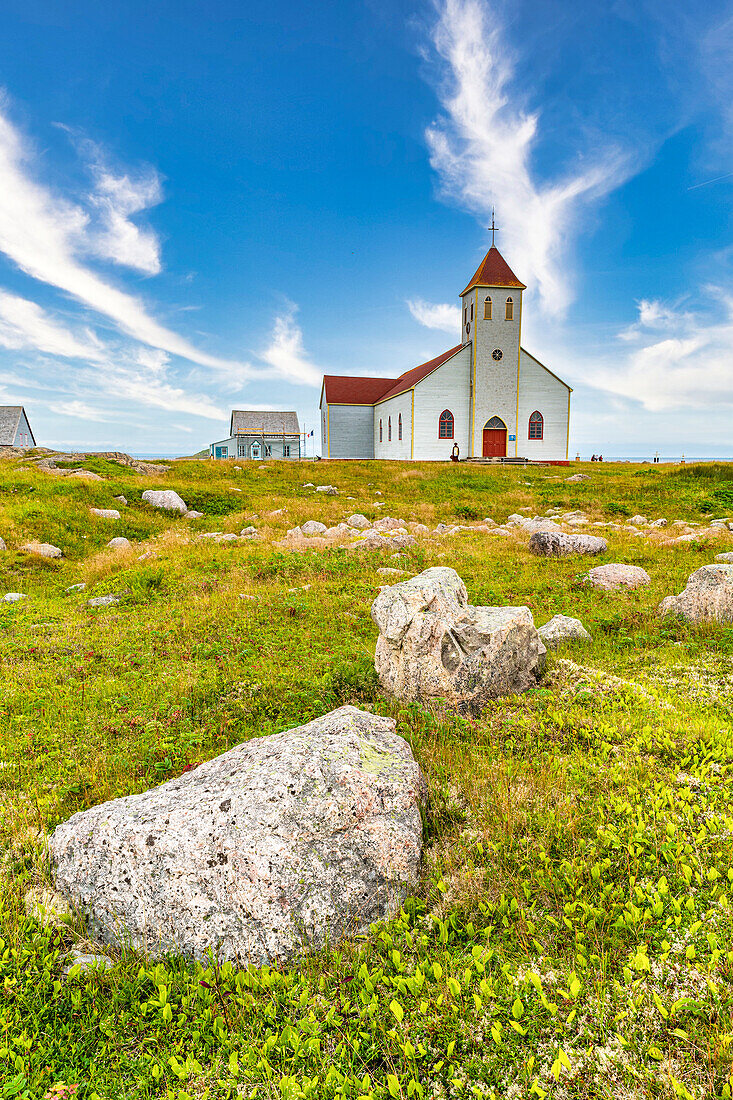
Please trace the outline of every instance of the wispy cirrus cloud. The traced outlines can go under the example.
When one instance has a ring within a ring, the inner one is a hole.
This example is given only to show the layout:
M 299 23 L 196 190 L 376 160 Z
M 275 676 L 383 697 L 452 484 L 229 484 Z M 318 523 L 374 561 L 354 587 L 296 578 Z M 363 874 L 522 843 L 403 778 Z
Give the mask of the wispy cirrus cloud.
M 540 180 L 531 160 L 539 136 L 540 112 L 526 107 L 526 98 L 515 82 L 515 62 L 494 4 L 473 0 L 441 0 L 438 19 L 432 31 L 433 53 L 438 62 L 438 93 L 443 113 L 426 131 L 431 163 L 438 176 L 444 196 L 486 220 L 495 204 L 499 211 L 503 246 L 526 283 L 537 288 L 544 311 L 561 315 L 574 297 L 567 250 L 582 207 L 616 189 L 635 169 L 634 157 L 626 150 L 603 143 L 603 151 L 585 148 L 577 163 L 551 182 Z
M 95 408 L 80 400 L 65 401 L 51 402 L 50 407 L 51 411 L 58 415 L 94 422 L 104 422 L 109 420 L 109 417 L 100 410 Z
M 444 331 L 458 338 L 461 330 L 461 311 L 460 306 L 446 303 L 429 303 L 420 298 L 406 300 L 411 314 L 416 321 L 427 328 Z
M 99 212 L 100 230 L 91 236 L 90 247 L 94 254 L 121 266 L 125 266 L 149 275 L 157 274 L 161 271 L 160 241 L 152 229 L 140 226 L 133 221 L 132 216 L 150 208 L 162 200 L 162 188 L 158 174 L 152 169 L 135 177 L 129 174 L 116 175 L 99 162 L 94 168 L 96 185 L 89 200 Z
M 49 355 L 81 359 L 92 362 L 100 362 L 106 359 L 105 349 L 89 329 L 76 333 L 54 319 L 33 301 L 0 290 L 0 346 L 13 350 L 33 349 Z
M 271 341 L 258 357 L 270 368 L 269 375 L 274 375 L 286 381 L 301 385 L 320 386 L 322 378 L 323 370 L 311 362 L 305 351 L 302 332 L 296 320 L 297 308 L 293 303 L 288 303 L 287 308 L 275 318 Z

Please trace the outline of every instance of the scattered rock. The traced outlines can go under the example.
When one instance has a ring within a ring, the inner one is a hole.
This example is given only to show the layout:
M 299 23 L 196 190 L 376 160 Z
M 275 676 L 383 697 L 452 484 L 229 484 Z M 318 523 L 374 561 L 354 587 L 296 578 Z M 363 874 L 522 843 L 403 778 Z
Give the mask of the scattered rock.
M 338 491 L 337 487 L 330 485 L 318 485 L 314 488 L 316 492 L 322 492 L 329 496 L 333 496 L 338 495 Z
M 546 650 L 535 628 L 531 612 L 525 607 L 474 607 L 469 605 L 465 585 L 454 569 L 436 566 L 406 581 L 383 588 L 372 604 L 371 615 L 380 632 L 376 647 L 375 666 L 383 687 L 398 699 L 413 701 L 444 698 L 455 710 L 478 714 L 489 699 L 523 690 L 534 685 L 542 669 Z
M 307 537 L 319 535 L 322 535 L 327 529 L 326 525 L 318 521 L 313 520 L 309 520 L 300 526 L 301 533 Z
M 26 894 L 24 898 L 24 905 L 27 915 L 45 927 L 67 927 L 72 914 L 67 900 L 58 892 L 48 887 L 32 887 Z
M 125 549 L 131 547 L 131 542 L 125 537 L 119 536 L 110 540 L 107 544 L 107 548 L 120 549 Z
M 666 518 L 659 518 L 651 523 L 650 526 L 653 528 L 662 528 L 667 526 L 668 522 Z
M 21 547 L 21 552 L 32 554 L 46 558 L 53 559 L 58 559 L 64 556 L 61 549 L 51 544 L 33 541 Z
M 27 594 L 16 592 L 7 592 L 2 598 L 2 602 L 9 603 L 13 603 L 18 602 L 23 599 L 27 598 Z
M 716 561 L 731 563 L 733 563 L 733 552 L 724 552 L 716 555 Z
M 0 539 L 0 551 L 5 551 L 7 548 L 5 541 L 1 538 Z
M 90 513 L 100 518 L 119 520 L 121 516 L 119 511 L 115 509 L 100 509 L 92 507 L 90 509 Z
M 384 516 L 377 520 L 372 525 L 372 529 L 377 531 L 400 530 L 406 531 L 406 524 L 404 520 L 388 516 Z
M 363 529 L 371 527 L 371 522 L 362 514 L 357 513 L 357 514 L 350 515 L 346 521 L 349 526 L 360 529 Z
M 193 519 L 203 518 L 204 513 L 194 510 L 188 509 L 184 514 L 184 518 Z
M 169 511 L 175 511 L 182 515 L 188 511 L 187 506 L 178 493 L 173 490 L 145 490 L 142 495 L 142 500 L 153 507 Z
M 97 597 L 87 600 L 87 606 L 94 608 L 101 608 L 111 606 L 120 602 L 119 597 L 110 594 Z
M 388 567 L 380 567 L 376 571 L 378 575 L 407 576 L 407 571 L 398 568 Z
M 639 514 L 631 517 L 627 522 L 630 525 L 647 525 L 648 522 L 647 517 Z
M 574 554 L 582 554 L 597 555 L 606 552 L 608 548 L 606 540 L 598 536 L 550 531 L 537 531 L 530 537 L 529 548 L 532 553 L 544 556 L 562 556 Z
M 659 606 L 660 614 L 677 614 L 691 622 L 703 622 L 714 621 L 722 623 L 733 623 L 733 564 L 720 563 L 703 566 L 689 576 L 685 589 L 678 595 L 671 595 L 662 600 Z
M 580 473 L 576 474 L 564 479 L 566 483 L 576 483 L 584 481 L 590 480 L 590 476 L 586 474 Z
M 245 538 L 251 539 L 259 537 L 258 532 L 256 527 L 249 525 L 241 530 L 240 535 Z
M 306 488 L 315 488 L 315 485 L 312 483 L 306 483 L 301 487 Z
M 578 640 L 592 640 L 590 635 L 579 619 L 557 613 L 548 623 L 538 629 L 538 633 L 547 648 L 553 649 L 567 641 Z
M 633 589 L 650 583 L 650 578 L 647 572 L 641 567 L 627 564 L 615 563 L 611 563 L 592 568 L 587 575 L 588 582 L 595 588 L 608 591 L 624 588 Z
M 128 502 L 124 495 L 118 495 L 113 498 L 118 502 L 124 506 L 127 506 Z
M 68 977 L 73 977 L 96 970 L 100 971 L 112 969 L 115 965 L 114 961 L 108 957 L 100 954 L 88 953 L 76 948 L 72 948 L 69 954 L 69 960 L 63 969 L 63 976 Z
M 65 593 L 71 593 L 84 590 L 87 587 L 86 582 L 78 582 L 80 583 L 73 584 L 65 589 Z
M 56 886 L 88 915 L 91 934 L 102 943 L 129 944 L 157 957 L 173 951 L 205 961 L 207 953 L 242 964 L 283 963 L 307 947 L 336 946 L 341 939 L 393 914 L 419 882 L 422 842 L 421 808 L 426 798 L 426 783 L 407 743 L 395 733 L 395 721 L 344 706 L 301 727 L 253 739 L 157 788 L 81 811 L 57 827 L 50 841 Z

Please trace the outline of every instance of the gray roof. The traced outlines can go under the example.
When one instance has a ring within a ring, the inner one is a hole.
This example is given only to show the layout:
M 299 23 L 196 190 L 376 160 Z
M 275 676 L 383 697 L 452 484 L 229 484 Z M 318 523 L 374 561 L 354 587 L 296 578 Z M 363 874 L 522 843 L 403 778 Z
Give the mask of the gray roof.
M 232 436 L 239 433 L 248 434 L 253 433 L 257 434 L 300 435 L 299 424 L 297 414 L 293 411 L 265 410 L 233 410 L 231 416 L 230 432 Z
M 21 414 L 23 410 L 22 406 L 0 406 L 0 445 L 9 446 L 13 445 L 17 432 Z

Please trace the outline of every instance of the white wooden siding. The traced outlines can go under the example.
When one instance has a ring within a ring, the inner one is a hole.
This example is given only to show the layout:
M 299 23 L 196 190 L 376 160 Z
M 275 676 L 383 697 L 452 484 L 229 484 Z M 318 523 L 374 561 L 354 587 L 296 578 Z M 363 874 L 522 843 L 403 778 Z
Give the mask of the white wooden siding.
M 568 409 L 569 388 L 526 351 L 522 348 L 520 357 L 518 454 L 531 459 L 565 459 L 567 455 Z M 544 417 L 544 436 L 542 440 L 528 440 L 529 418 L 533 411 L 539 411 Z
M 458 444 L 461 458 L 468 458 L 469 450 L 470 417 L 469 408 L 471 353 L 471 344 L 466 344 L 450 359 L 415 386 L 414 395 L 415 422 L 414 451 L 414 460 L 449 460 L 454 442 Z M 446 408 L 454 415 L 454 440 L 439 439 L 439 416 Z
M 328 408 L 329 412 L 328 421 L 329 452 L 327 457 L 349 459 L 369 459 L 375 457 L 373 445 L 373 431 L 374 409 L 371 405 L 340 405 L 331 404 Z
M 410 390 L 374 406 L 374 457 L 383 459 L 406 460 L 411 459 L 411 427 L 412 391 Z M 379 423 L 381 419 L 383 427 L 383 436 L 381 444 L 379 440 Z M 401 412 L 402 418 L 402 440 L 399 439 L 399 416 Z M 392 437 L 389 441 L 389 420 L 391 416 Z

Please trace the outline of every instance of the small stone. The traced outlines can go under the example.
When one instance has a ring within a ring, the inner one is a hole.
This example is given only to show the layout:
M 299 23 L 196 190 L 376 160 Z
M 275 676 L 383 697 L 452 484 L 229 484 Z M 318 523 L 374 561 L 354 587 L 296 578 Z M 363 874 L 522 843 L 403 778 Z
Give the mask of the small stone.
M 67 587 L 65 590 L 66 593 L 71 593 L 84 590 L 87 587 L 86 582 L 80 582 Z
M 580 473 L 576 474 L 564 479 L 566 483 L 578 483 L 584 481 L 590 480 L 590 476 L 586 474 Z
M 115 964 L 113 960 L 106 956 L 98 954 L 84 952 L 76 948 L 72 948 L 69 954 L 69 960 L 63 969 L 63 976 L 68 977 L 74 977 L 90 971 L 102 971 L 112 969 Z
M 591 641 L 591 636 L 579 619 L 558 614 L 537 630 L 546 648 L 553 649 L 567 641 L 580 640 Z
M 64 556 L 61 549 L 51 544 L 33 541 L 21 547 L 21 552 L 31 554 L 50 559 L 58 559 Z
M 38 923 L 45 927 L 54 928 L 67 927 L 72 914 L 69 904 L 61 894 L 48 887 L 33 887 L 26 894 L 24 898 L 24 905 L 26 913 Z
M 101 509 L 92 507 L 90 509 L 90 513 L 100 518 L 117 520 L 121 518 L 120 512 L 115 509 Z
M 347 524 L 352 527 L 363 529 L 371 527 L 371 522 L 363 514 L 357 513 L 348 517 Z
M 251 525 L 244 528 L 240 531 L 241 536 L 251 536 L 257 534 L 257 528 Z
M 587 575 L 588 582 L 595 588 L 607 591 L 617 590 L 621 588 L 633 589 L 650 583 L 650 578 L 648 574 L 643 568 L 632 565 L 617 563 L 610 563 L 605 565 L 592 568 Z
M 204 513 L 194 510 L 190 509 L 184 513 L 184 518 L 193 519 L 203 518 Z
M 7 592 L 2 598 L 2 602 L 10 603 L 14 603 L 27 598 L 27 594 L 16 592 Z
M 7 548 L 5 541 L 1 538 L 0 539 L 0 551 L 5 551 Z
M 110 594 L 93 598 L 87 600 L 87 606 L 94 608 L 101 608 L 111 606 L 120 602 L 119 597 Z
M 310 536 L 323 535 L 327 529 L 326 525 L 318 521 L 312 520 L 307 520 L 300 528 L 303 535 L 310 537 Z
M 184 515 L 188 510 L 187 506 L 178 493 L 172 490 L 145 490 L 142 495 L 142 500 L 153 507 L 169 511 L 174 511 Z
M 315 488 L 314 483 L 306 483 L 301 487 L 306 488 Z
M 333 496 L 338 495 L 338 491 L 337 487 L 330 485 L 318 485 L 314 488 L 316 492 L 322 492 L 329 496 Z
M 725 552 L 716 555 L 716 561 L 727 563 L 733 563 L 733 552 Z
M 407 571 L 401 569 L 389 567 L 381 567 L 376 570 L 376 572 L 381 575 L 400 576 L 408 576 Z
M 543 556 L 563 556 L 575 554 L 597 555 L 606 552 L 608 548 L 606 540 L 601 537 L 575 533 L 569 534 L 552 531 L 537 531 L 531 535 L 529 543 L 530 552 Z
M 110 540 L 107 544 L 107 548 L 120 549 L 125 549 L 131 547 L 131 542 L 125 537 L 119 536 Z
M 666 518 L 659 518 L 651 523 L 650 526 L 653 528 L 663 528 L 667 526 L 668 522 Z
M 638 514 L 631 517 L 627 522 L 628 524 L 633 525 L 647 525 L 648 521 L 646 516 Z
M 118 495 L 113 498 L 118 502 L 124 506 L 127 506 L 128 502 L 126 498 L 122 495 Z

